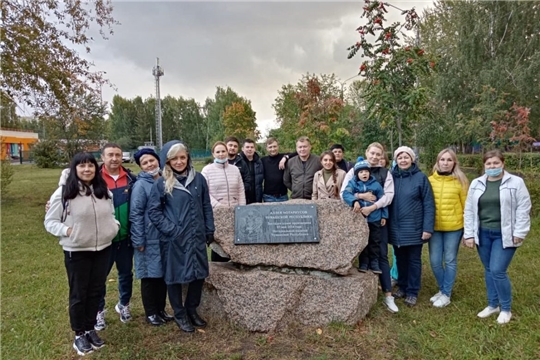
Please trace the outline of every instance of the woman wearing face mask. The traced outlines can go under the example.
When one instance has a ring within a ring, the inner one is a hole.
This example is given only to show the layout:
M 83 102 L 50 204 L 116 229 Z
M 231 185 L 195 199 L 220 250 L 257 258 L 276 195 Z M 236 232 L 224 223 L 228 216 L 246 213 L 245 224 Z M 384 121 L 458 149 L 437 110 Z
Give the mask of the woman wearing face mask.
M 414 151 L 410 147 L 401 146 L 394 153 L 394 159 L 397 165 L 391 170 L 394 181 L 394 197 L 389 209 L 389 219 L 390 243 L 393 245 L 398 267 L 398 288 L 393 296 L 397 298 L 405 298 L 405 304 L 412 307 L 416 305 L 418 296 L 421 286 L 421 279 L 422 261 L 421 257 L 423 244 L 429 240 L 434 230 L 435 207 L 432 189 L 428 179 L 420 170 L 416 164 Z
M 481 318 L 485 318 L 500 312 L 496 322 L 500 324 L 508 323 L 512 317 L 511 310 L 512 298 L 511 283 L 507 273 L 508 268 L 516 250 L 522 243 L 530 229 L 530 217 L 531 201 L 526 185 L 522 179 L 509 173 L 504 170 L 504 155 L 498 150 L 490 150 L 484 156 L 485 175 L 473 180 L 470 186 L 465 206 L 464 221 L 464 245 L 472 249 L 476 243 L 478 253 L 485 270 L 485 281 L 487 292 L 488 306 L 476 315 Z
M 332 151 L 326 151 L 321 154 L 320 159 L 322 167 L 324 168 L 314 173 L 312 193 L 312 200 L 333 199 L 340 199 L 340 193 L 342 184 L 346 174 L 343 170 L 339 169 L 336 165 L 335 156 Z
M 129 218 L 131 225 L 130 230 L 132 244 L 135 250 L 134 255 L 136 277 L 141 280 L 141 296 L 146 317 L 146 321 L 153 326 L 159 326 L 174 319 L 165 311 L 167 288 L 163 276 L 160 248 L 160 231 L 149 221 L 147 210 L 148 201 L 153 184 L 160 176 L 159 157 L 153 149 L 143 148 L 134 155 L 135 162 L 140 166 L 141 170 L 132 189 Z
M 429 179 L 433 191 L 435 202 L 435 230 L 429 242 L 429 248 L 430 264 L 440 290 L 430 299 L 434 307 L 442 308 L 450 304 L 450 299 L 457 272 L 457 255 L 463 232 L 463 214 L 469 181 L 466 176 L 460 169 L 455 151 L 449 149 L 444 149 L 438 154 L 436 162 L 433 168 L 433 172 Z
M 246 205 L 246 199 L 243 180 L 239 168 L 236 166 L 228 163 L 228 154 L 225 142 L 217 141 L 212 148 L 212 153 L 214 157 L 214 162 L 205 166 L 200 173 L 205 177 L 208 187 L 212 208 L 221 207 L 233 207 L 239 205 Z M 221 256 L 213 250 L 211 250 L 211 261 L 218 262 L 228 262 L 229 258 Z
M 219 141 L 212 146 L 212 153 L 214 157 L 214 162 L 205 166 L 200 173 L 205 177 L 208 187 L 212 208 L 220 206 L 231 207 L 239 205 L 246 205 L 246 201 L 244 187 L 240 171 L 237 166 L 228 164 L 228 156 L 226 143 Z
M 206 322 L 198 315 L 197 310 L 201 300 L 204 279 L 208 276 L 208 261 L 206 249 L 206 245 L 214 241 L 214 224 L 212 208 L 206 180 L 201 174 L 196 172 L 193 166 L 186 146 L 178 140 L 173 140 L 164 145 L 160 153 L 160 162 L 164 175 L 154 183 L 148 203 L 148 215 L 150 220 L 161 233 L 161 256 L 170 304 L 174 311 L 174 318 L 180 329 L 186 332 L 194 332 L 194 326 L 201 327 L 206 326 Z M 182 284 L 187 284 L 188 289 L 185 302 L 182 297 Z

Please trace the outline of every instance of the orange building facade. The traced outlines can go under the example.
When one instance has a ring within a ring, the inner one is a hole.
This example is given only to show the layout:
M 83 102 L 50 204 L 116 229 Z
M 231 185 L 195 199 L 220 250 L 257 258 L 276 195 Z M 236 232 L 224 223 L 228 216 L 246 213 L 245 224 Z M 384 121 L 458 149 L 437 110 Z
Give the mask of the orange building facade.
M 29 130 L 8 129 L 4 128 L 0 128 L 1 160 L 7 160 L 12 159 L 12 157 L 18 158 L 20 151 L 26 151 L 30 150 L 31 145 L 36 144 L 39 140 L 38 134 Z

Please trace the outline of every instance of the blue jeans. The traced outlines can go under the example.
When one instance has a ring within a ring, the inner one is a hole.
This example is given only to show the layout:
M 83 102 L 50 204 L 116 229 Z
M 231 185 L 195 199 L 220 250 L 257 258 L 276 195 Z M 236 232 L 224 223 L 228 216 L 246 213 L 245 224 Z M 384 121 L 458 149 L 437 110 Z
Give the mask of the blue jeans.
M 118 242 L 113 242 L 111 248 L 111 255 L 109 261 L 107 274 L 109 274 L 115 262 L 118 273 L 118 281 L 119 301 L 121 305 L 128 305 L 132 296 L 133 280 L 133 275 L 132 271 L 133 265 L 133 247 L 130 240 L 126 239 Z M 105 306 L 106 287 L 104 287 L 98 310 L 102 312 Z
M 289 200 L 287 195 L 283 195 L 279 197 L 273 196 L 271 195 L 263 194 L 263 201 L 266 202 L 284 202 Z
M 437 282 L 440 292 L 450 298 L 452 291 L 454 285 L 457 272 L 457 257 L 460 241 L 463 233 L 462 229 L 455 231 L 435 231 L 429 241 L 429 254 L 431 267 Z
M 398 285 L 401 290 L 405 292 L 406 296 L 418 297 L 421 285 L 422 259 L 422 251 L 423 245 L 411 245 L 409 246 L 394 246 L 394 250 L 396 257 L 399 276 L 398 277 Z
M 502 235 L 500 230 L 479 228 L 479 245 L 477 249 L 480 258 L 485 270 L 485 279 L 488 301 L 488 305 L 492 307 L 497 307 L 500 303 L 502 311 L 511 311 L 512 296 L 511 283 L 507 273 L 507 270 L 517 248 L 513 247 L 503 248 L 502 243 Z

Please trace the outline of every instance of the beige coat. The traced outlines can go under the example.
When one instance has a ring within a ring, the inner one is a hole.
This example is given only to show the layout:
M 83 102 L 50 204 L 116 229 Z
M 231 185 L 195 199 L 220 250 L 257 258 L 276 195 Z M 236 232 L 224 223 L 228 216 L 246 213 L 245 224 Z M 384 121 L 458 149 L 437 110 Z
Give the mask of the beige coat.
M 324 181 L 323 170 L 320 170 L 315 173 L 313 181 L 313 185 L 312 200 L 333 199 L 340 199 L 340 196 L 339 196 L 344 179 L 346 175 L 345 171 L 338 169 L 336 171 L 336 182 L 334 182 L 332 175 L 325 184 Z M 337 186 L 338 188 L 337 193 L 338 195 L 336 197 L 334 188 Z

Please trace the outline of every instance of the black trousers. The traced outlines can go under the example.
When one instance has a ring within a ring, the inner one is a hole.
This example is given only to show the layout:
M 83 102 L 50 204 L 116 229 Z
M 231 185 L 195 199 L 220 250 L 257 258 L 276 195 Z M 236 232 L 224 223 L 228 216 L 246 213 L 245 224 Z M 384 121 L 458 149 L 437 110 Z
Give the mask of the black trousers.
M 359 257 L 359 264 L 369 264 L 371 261 L 378 260 L 380 256 L 381 229 L 381 224 L 380 220 L 375 222 L 368 222 L 369 233 L 368 244 L 361 253 Z
M 96 315 L 101 297 L 106 285 L 106 281 L 111 250 L 111 246 L 99 251 L 64 251 L 64 258 L 69 287 L 69 312 L 71 328 L 77 333 L 93 330 L 96 320 Z
M 165 309 L 166 304 L 167 286 L 163 278 L 141 278 L 141 296 L 146 316 L 156 315 L 157 314 Z
M 182 284 L 175 284 L 167 285 L 167 288 L 169 297 L 169 301 L 174 312 L 174 317 L 178 319 L 190 312 L 194 312 L 200 304 L 204 279 L 196 280 L 188 284 L 187 283 L 188 289 L 186 298 L 184 303 L 182 300 Z

